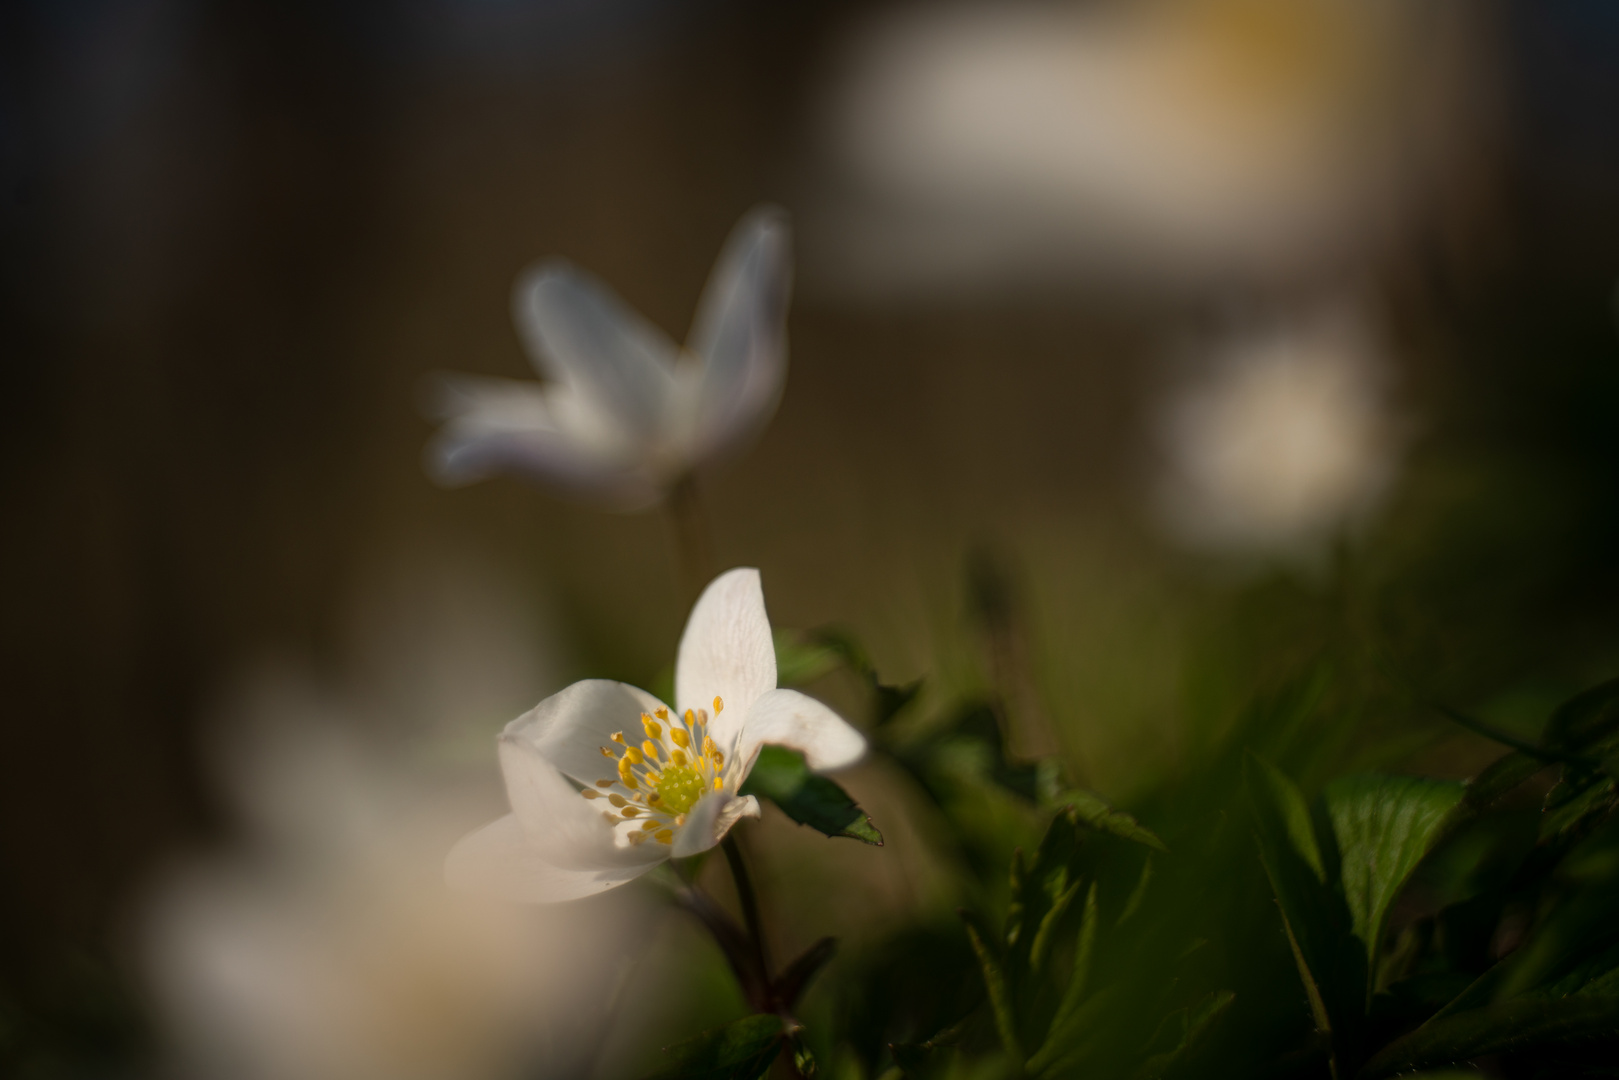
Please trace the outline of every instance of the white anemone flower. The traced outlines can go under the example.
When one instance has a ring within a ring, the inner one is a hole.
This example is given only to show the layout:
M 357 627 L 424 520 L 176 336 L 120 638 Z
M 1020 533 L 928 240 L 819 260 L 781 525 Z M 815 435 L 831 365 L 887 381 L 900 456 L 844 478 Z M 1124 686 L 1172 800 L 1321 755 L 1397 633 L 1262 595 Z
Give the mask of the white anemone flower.
M 464 837 L 447 857 L 446 876 L 453 887 L 535 902 L 557 902 L 593 895 L 630 881 L 670 858 L 694 855 L 715 846 L 740 819 L 761 814 L 755 797 L 739 794 L 764 744 L 800 750 L 810 768 L 823 772 L 853 764 L 865 751 L 865 738 L 824 704 L 796 691 L 778 688 L 774 647 L 757 569 L 738 568 L 722 574 L 704 590 L 688 619 L 677 653 L 674 711 L 645 690 L 611 680 L 586 680 L 568 686 L 507 726 L 497 744 L 512 813 Z
M 527 352 L 545 383 L 465 376 L 444 377 L 435 406 L 446 424 L 428 450 L 429 470 L 442 482 L 462 485 L 504 471 L 597 496 L 624 509 L 645 509 L 699 466 L 751 439 L 765 425 L 779 403 L 786 367 L 785 320 L 791 285 L 789 230 L 785 214 L 775 207 L 758 207 L 744 217 L 731 234 L 707 282 L 684 350 L 636 313 L 602 283 L 563 260 L 542 261 L 519 277 L 514 289 L 513 315 Z

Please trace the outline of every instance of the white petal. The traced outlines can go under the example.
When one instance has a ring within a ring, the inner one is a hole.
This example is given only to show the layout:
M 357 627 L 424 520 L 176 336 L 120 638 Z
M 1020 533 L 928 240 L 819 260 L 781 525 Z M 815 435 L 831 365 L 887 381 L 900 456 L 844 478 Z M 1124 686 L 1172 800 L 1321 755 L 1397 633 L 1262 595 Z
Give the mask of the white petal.
M 735 754 L 749 770 L 760 747 L 766 744 L 785 746 L 803 752 L 808 767 L 817 771 L 830 771 L 851 765 L 864 754 L 867 745 L 863 735 L 828 707 L 814 698 L 790 689 L 775 689 L 762 696 L 747 713 Z
M 708 793 L 688 813 L 686 822 L 675 837 L 669 853 L 674 857 L 686 857 L 709 849 L 716 845 L 735 824 L 744 817 L 758 818 L 761 813 L 757 800 L 752 796 L 735 797 L 724 793 Z
M 502 472 L 603 497 L 622 509 L 641 508 L 658 500 L 660 488 L 643 466 L 638 454 L 592 434 L 569 397 L 534 384 L 510 380 L 448 375 L 434 379 L 427 411 L 445 418 L 447 423 L 427 447 L 427 471 L 440 483 L 457 487 Z
M 519 277 L 513 293 L 514 319 L 532 357 L 542 372 L 586 395 L 614 417 L 624 434 L 645 439 L 658 435 L 666 421 L 676 348 L 666 336 L 635 313 L 600 282 L 563 261 L 555 260 L 535 266 Z
M 451 888 L 519 901 L 553 903 L 597 894 L 634 879 L 663 860 L 596 870 L 569 869 L 549 862 L 529 843 L 526 833 L 514 815 L 507 815 L 469 834 L 456 844 L 445 861 L 445 876 Z M 649 847 L 642 847 L 647 854 L 655 854 Z
M 707 282 L 687 346 L 704 364 L 697 427 L 700 454 L 709 453 L 754 434 L 769 418 L 779 401 L 786 370 L 787 344 L 785 322 L 791 288 L 790 232 L 785 213 L 776 207 L 762 206 L 748 213 L 732 232 Z
M 513 814 L 525 832 L 529 843 L 546 862 L 560 867 L 584 870 L 608 870 L 648 862 L 648 852 L 630 845 L 626 833 L 614 827 L 618 820 L 604 799 L 586 799 L 537 750 L 519 738 L 503 735 L 499 741 L 500 761 Z
M 682 711 L 702 708 L 713 712 L 713 698 L 722 697 L 725 710 L 712 718 L 709 732 L 728 755 L 748 710 L 758 698 L 776 686 L 776 661 L 770 625 L 765 610 L 759 572 L 751 567 L 729 570 L 710 583 L 694 606 L 683 633 L 678 650 L 675 678 L 676 706 Z
M 616 778 L 616 762 L 601 755 L 603 745 L 616 750 L 610 736 L 622 731 L 630 745 L 637 745 L 644 737 L 640 716 L 665 707 L 655 696 L 629 684 L 608 680 L 594 679 L 577 682 L 547 698 L 505 728 L 502 736 L 530 746 L 560 771 L 587 787 L 597 780 Z

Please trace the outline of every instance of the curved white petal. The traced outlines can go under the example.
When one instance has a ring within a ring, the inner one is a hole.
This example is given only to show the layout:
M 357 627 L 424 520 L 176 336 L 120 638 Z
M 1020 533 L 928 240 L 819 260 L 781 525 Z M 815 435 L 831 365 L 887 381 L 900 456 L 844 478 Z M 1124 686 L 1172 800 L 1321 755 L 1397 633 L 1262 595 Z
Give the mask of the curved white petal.
M 577 682 L 555 693 L 505 727 L 501 740 L 513 739 L 531 747 L 560 771 L 584 786 L 616 776 L 616 763 L 604 757 L 599 750 L 604 746 L 612 747 L 611 736 L 621 731 L 633 746 L 644 738 L 640 716 L 663 708 L 663 703 L 647 692 L 628 684 L 609 680 L 593 679 Z
M 549 903 L 566 901 L 600 893 L 636 878 L 661 862 L 662 857 L 650 862 L 599 869 L 571 869 L 552 864 L 532 845 L 515 815 L 507 815 L 467 835 L 453 847 L 445 862 L 445 879 L 452 888 L 518 901 Z
M 791 689 L 774 689 L 762 696 L 747 713 L 736 750 L 737 758 L 749 770 L 760 747 L 766 744 L 785 746 L 803 752 L 808 767 L 817 771 L 829 771 L 852 765 L 865 753 L 866 741 L 863 735 L 826 705 L 809 696 Z
M 568 395 L 530 383 L 501 379 L 448 375 L 437 378 L 429 391 L 428 411 L 447 420 L 426 451 L 427 472 L 442 484 L 458 486 L 504 472 L 602 497 L 624 509 L 642 507 L 656 501 L 662 491 L 637 456 L 591 428 L 588 416 Z
M 757 569 L 737 568 L 720 575 L 708 585 L 695 604 L 679 644 L 675 676 L 676 706 L 683 712 L 688 709 L 708 709 L 712 714 L 714 697 L 723 698 L 724 711 L 712 718 L 708 731 L 729 754 L 749 709 L 760 696 L 775 688 L 777 675 L 774 647 Z
M 761 206 L 748 213 L 732 232 L 704 289 L 687 347 L 703 364 L 696 429 L 698 454 L 705 455 L 755 434 L 772 415 L 780 398 L 786 370 L 787 345 L 785 320 L 791 291 L 791 241 L 787 216 L 779 207 Z
M 499 758 L 513 815 L 522 827 L 529 844 L 547 863 L 564 868 L 586 870 L 606 870 L 647 863 L 650 853 L 629 844 L 626 832 L 615 828 L 619 821 L 602 799 L 587 800 L 567 779 L 528 742 L 505 734 L 499 740 Z
M 544 373 L 586 395 L 615 419 L 625 436 L 643 439 L 657 438 L 666 422 L 677 349 L 667 336 L 640 317 L 600 282 L 560 259 L 533 266 L 518 278 L 513 295 L 514 319 L 536 365 Z
M 761 811 L 757 800 L 752 796 L 737 797 L 722 793 L 710 793 L 701 798 L 688 814 L 686 822 L 674 839 L 670 852 L 672 857 L 685 857 L 705 851 L 715 846 L 736 823 L 744 817 L 760 818 Z

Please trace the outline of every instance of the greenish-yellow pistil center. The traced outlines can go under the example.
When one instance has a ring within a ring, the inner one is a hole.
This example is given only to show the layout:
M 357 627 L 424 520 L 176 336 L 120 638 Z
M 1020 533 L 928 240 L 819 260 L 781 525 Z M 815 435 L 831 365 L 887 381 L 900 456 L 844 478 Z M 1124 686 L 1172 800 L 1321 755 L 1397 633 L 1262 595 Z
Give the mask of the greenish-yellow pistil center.
M 696 769 L 687 766 L 675 765 L 664 768 L 656 787 L 659 808 L 676 815 L 684 814 L 696 803 L 705 790 L 705 781 Z

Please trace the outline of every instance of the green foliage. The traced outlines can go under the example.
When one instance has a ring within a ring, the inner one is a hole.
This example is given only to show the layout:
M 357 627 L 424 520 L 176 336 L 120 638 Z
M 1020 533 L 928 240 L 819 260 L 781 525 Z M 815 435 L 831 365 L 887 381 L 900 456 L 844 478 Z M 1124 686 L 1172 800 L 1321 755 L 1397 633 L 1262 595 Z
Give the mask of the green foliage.
M 767 1072 L 789 1035 L 780 1016 L 757 1013 L 667 1048 L 668 1063 L 647 1080 L 757 1080 Z
M 1416 867 L 1452 821 L 1464 791 L 1462 784 L 1414 778 L 1360 775 L 1341 778 L 1327 787 L 1323 795 L 1341 858 L 1341 882 L 1352 920 L 1354 934 L 1361 939 L 1367 953 L 1367 971 L 1375 979 L 1389 907 Z
M 809 770 L 801 753 L 784 747 L 767 746 L 763 748 L 741 792 L 768 799 L 795 821 L 815 829 L 830 837 L 847 837 L 880 847 L 884 839 L 864 811 L 833 781 Z

